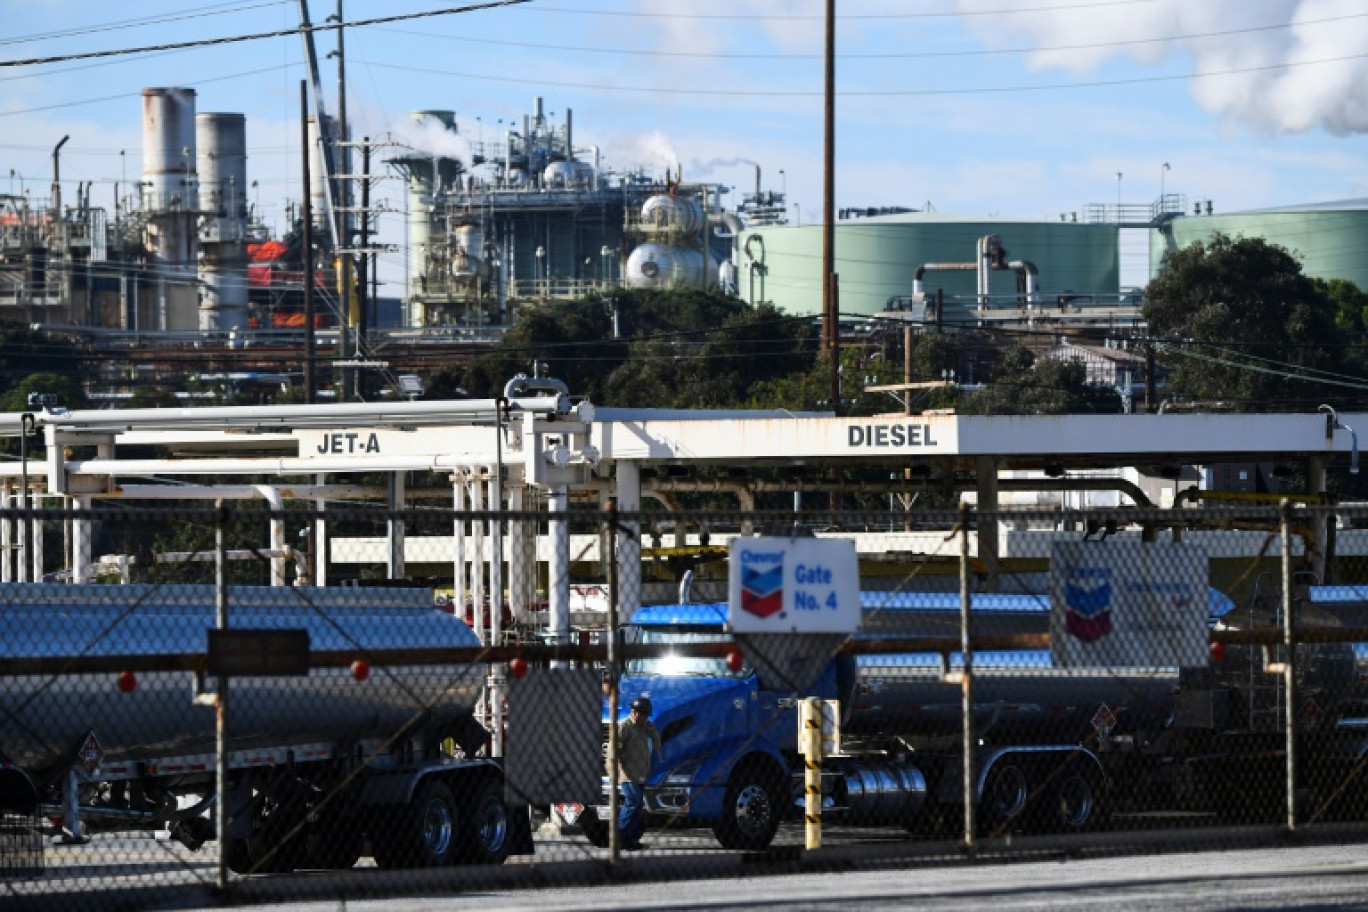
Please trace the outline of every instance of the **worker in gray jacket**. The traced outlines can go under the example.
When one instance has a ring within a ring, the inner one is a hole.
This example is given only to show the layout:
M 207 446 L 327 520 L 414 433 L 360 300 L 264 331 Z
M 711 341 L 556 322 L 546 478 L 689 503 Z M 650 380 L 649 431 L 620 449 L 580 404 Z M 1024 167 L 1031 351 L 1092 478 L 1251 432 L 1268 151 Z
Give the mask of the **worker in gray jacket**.
M 657 729 L 650 720 L 653 708 L 649 698 L 639 697 L 631 703 L 629 716 L 620 722 L 617 729 L 617 753 L 622 796 L 623 800 L 619 818 L 619 831 L 622 849 L 630 851 L 642 848 L 641 839 L 644 829 L 644 789 L 654 756 L 659 752 L 661 743 Z

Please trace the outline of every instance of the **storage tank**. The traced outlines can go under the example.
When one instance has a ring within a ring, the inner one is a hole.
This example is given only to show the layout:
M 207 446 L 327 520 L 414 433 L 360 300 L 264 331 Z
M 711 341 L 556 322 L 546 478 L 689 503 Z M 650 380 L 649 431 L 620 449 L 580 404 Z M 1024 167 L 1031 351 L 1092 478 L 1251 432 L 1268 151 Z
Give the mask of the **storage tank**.
M 248 221 L 245 116 L 238 113 L 205 113 L 196 116 L 197 165 L 200 201 L 203 212 L 199 225 L 199 276 L 202 288 L 199 304 L 199 329 L 208 332 L 225 332 L 237 327 L 247 327 L 248 317 L 246 230 Z
M 644 227 L 684 235 L 695 235 L 702 229 L 704 222 L 701 205 L 698 200 L 674 195 L 658 195 L 648 198 L 642 206 L 641 219 Z
M 680 287 L 706 288 L 712 285 L 705 266 L 705 258 L 701 251 L 652 242 L 639 245 L 633 249 L 628 258 L 623 271 L 623 282 L 628 288 L 666 289 Z
M 147 218 L 144 240 L 155 290 L 151 298 L 154 312 L 139 314 L 138 326 L 167 330 L 195 330 L 199 327 L 196 266 L 197 254 L 196 224 L 199 206 L 196 179 L 195 89 L 175 87 L 143 89 L 143 134 L 142 205 Z
M 574 163 L 563 161 L 549 163 L 543 171 L 542 178 L 545 186 L 549 188 L 561 188 L 575 186 L 578 175 L 578 170 Z

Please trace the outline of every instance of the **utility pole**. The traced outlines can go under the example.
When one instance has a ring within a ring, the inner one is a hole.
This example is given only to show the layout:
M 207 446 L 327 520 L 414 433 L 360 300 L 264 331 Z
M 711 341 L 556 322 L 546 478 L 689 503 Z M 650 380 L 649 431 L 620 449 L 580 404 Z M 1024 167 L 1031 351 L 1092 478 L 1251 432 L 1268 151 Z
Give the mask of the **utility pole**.
M 338 240 L 340 309 L 347 328 L 352 334 L 352 355 L 358 362 L 362 358 L 361 321 L 356 291 L 358 284 L 364 288 L 364 281 L 358 281 L 355 270 L 358 259 L 352 252 L 353 217 L 351 207 L 351 151 L 347 121 L 343 0 L 337 0 L 335 19 L 337 28 L 337 81 L 338 126 L 334 159 L 338 167 L 335 192 L 338 203 Z M 345 334 L 339 341 L 338 352 L 345 354 L 347 348 Z M 361 383 L 358 371 L 355 391 L 359 400 Z
M 300 84 L 301 108 L 302 180 L 303 187 L 302 222 L 303 298 L 305 314 L 305 363 L 304 367 L 305 401 L 311 405 L 316 399 L 314 312 L 313 287 L 314 273 L 311 191 L 308 88 L 307 82 L 302 80 Z
M 358 265 L 358 317 L 355 325 L 357 360 L 362 358 L 363 343 L 368 327 L 368 305 L 367 284 L 370 235 L 369 236 L 370 214 L 370 172 L 371 150 L 369 136 L 363 139 L 362 157 L 361 209 L 359 246 L 360 254 L 356 261 Z M 363 392 L 360 371 L 356 372 L 355 398 L 361 402 Z
M 829 358 L 830 370 L 830 398 L 833 414 L 841 414 L 839 371 L 840 361 L 837 298 L 837 279 L 834 270 L 834 138 L 835 0 L 826 0 L 824 150 L 823 227 L 822 275 L 824 348 Z

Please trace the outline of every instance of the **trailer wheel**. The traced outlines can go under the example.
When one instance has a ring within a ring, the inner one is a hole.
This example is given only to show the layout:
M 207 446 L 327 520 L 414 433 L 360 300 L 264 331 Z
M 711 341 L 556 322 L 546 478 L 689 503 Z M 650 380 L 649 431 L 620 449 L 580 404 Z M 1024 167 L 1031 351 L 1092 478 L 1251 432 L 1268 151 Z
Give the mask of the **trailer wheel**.
M 751 851 L 763 850 L 771 843 L 777 830 L 783 811 L 779 777 L 770 764 L 762 762 L 751 762 L 739 766 L 730 777 L 725 795 L 721 819 L 713 828 L 715 837 L 724 848 Z
M 990 834 L 1008 832 L 1024 823 L 1025 813 L 1031 797 L 1031 778 L 1028 767 L 1011 756 L 1006 756 L 993 765 L 986 780 L 980 802 L 980 813 L 983 830 Z
M 485 780 L 465 803 L 463 816 L 460 822 L 460 839 L 459 854 L 462 862 L 476 864 L 503 864 L 508 858 L 511 846 L 508 810 L 503 798 L 503 790 L 500 782 L 495 780 Z
M 586 806 L 580 815 L 577 821 L 590 844 L 601 849 L 609 847 L 609 827 L 607 822 L 599 818 L 597 811 L 593 806 Z
M 441 781 L 429 780 L 422 784 L 411 801 L 405 806 L 376 809 L 378 813 L 392 811 L 392 819 L 380 828 L 380 835 L 371 839 L 376 864 L 383 868 L 432 867 L 449 864 L 454 860 L 456 845 L 456 804 L 450 789 Z
M 1048 808 L 1049 817 L 1047 824 L 1050 830 L 1064 833 L 1087 832 L 1099 828 L 1107 816 L 1106 807 L 1105 782 L 1098 771 L 1086 760 L 1075 760 L 1068 763 L 1056 782 L 1051 787 Z

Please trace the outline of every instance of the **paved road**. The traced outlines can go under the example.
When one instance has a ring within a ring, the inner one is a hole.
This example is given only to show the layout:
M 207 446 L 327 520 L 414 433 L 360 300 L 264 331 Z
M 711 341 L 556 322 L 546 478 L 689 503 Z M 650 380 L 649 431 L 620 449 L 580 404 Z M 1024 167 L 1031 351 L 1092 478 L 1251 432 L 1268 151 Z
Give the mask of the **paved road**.
M 1316 847 L 1086 860 L 869 871 L 658 883 L 640 882 L 609 886 L 475 892 L 458 895 L 428 895 L 405 901 L 394 898 L 234 907 L 262 912 L 393 912 L 398 901 L 410 908 L 448 912 L 601 912 L 605 910 L 648 910 L 652 912 L 706 912 L 735 909 L 776 912 L 918 910 L 922 912 L 980 912 L 1116 909 L 1150 912 L 1282 909 L 1368 909 L 1368 850 L 1363 847 Z
M 810 855 L 788 864 L 781 858 L 763 862 L 716 850 L 680 857 L 675 847 L 652 849 L 611 870 L 598 853 L 567 861 L 433 872 L 352 871 L 339 874 L 299 874 L 250 878 L 234 885 L 231 907 L 258 912 L 392 912 L 397 907 L 448 912 L 594 912 L 638 909 L 653 912 L 707 912 L 730 909 L 794 912 L 810 910 L 931 910 L 937 912 L 1112 909 L 1208 912 L 1269 909 L 1368 909 L 1368 845 L 1325 845 L 1084 858 L 1052 852 L 1048 861 L 1026 861 L 1018 854 L 974 862 L 944 856 L 939 862 L 883 852 L 880 845 L 834 847 L 823 862 L 831 871 L 799 874 Z M 45 893 L 17 896 L 0 883 L 0 909 L 68 909 L 95 912 L 116 908 L 178 910 L 218 907 L 207 860 L 178 857 L 165 846 L 148 846 L 165 864 L 144 893 L 125 878 L 150 859 L 125 859 L 125 866 L 79 865 L 76 857 L 61 859 L 48 875 L 75 875 L 85 882 L 82 896 Z M 185 886 L 168 891 L 168 880 L 179 880 Z

